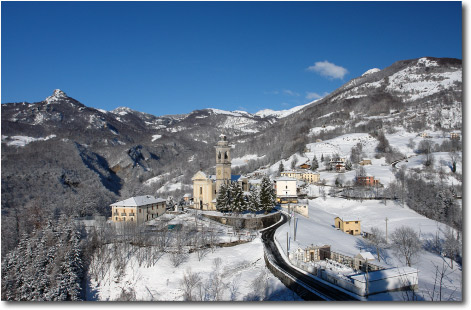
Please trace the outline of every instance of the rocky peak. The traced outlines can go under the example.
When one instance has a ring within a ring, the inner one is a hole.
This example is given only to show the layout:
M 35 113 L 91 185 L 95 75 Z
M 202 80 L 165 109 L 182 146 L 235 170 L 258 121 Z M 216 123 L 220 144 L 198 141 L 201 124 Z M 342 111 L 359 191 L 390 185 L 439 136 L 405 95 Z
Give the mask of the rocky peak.
M 55 89 L 52 95 L 46 98 L 45 100 L 48 104 L 51 103 L 58 101 L 62 99 L 67 99 L 68 97 L 63 91 L 59 89 Z

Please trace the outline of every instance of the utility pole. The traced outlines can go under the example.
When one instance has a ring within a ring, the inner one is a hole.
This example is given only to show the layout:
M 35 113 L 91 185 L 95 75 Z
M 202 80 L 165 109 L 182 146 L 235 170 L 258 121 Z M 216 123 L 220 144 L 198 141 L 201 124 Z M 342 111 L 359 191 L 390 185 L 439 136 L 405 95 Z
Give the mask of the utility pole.
M 387 225 L 388 219 L 386 216 L 385 220 L 386 224 L 386 230 L 385 234 L 386 238 L 386 245 L 388 242 L 388 234 Z
M 289 254 L 288 255 L 289 247 L 289 234 L 287 231 L 287 245 L 286 243 L 287 247 L 287 257 Z

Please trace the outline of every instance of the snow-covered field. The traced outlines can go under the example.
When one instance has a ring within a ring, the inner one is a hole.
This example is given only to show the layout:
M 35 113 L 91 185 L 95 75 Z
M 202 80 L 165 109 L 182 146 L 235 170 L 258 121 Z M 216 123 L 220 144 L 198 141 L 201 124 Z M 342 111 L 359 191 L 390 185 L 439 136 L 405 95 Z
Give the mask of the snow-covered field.
M 377 144 L 377 139 L 366 133 L 355 133 L 349 134 L 342 135 L 332 139 L 321 142 L 307 144 L 306 148 L 311 151 L 306 154 L 311 161 L 315 154 L 318 160 L 320 159 L 322 155 L 327 156 L 327 155 L 331 156 L 337 154 L 342 157 L 348 156 L 351 152 L 351 148 L 355 146 L 358 142 L 362 144 L 364 153 L 369 154 L 373 153 L 375 148 Z
M 431 220 L 407 208 L 389 201 L 385 205 L 378 201 L 366 201 L 348 200 L 339 198 L 327 197 L 326 200 L 319 198 L 309 201 L 309 219 L 297 214 L 298 228 L 295 242 L 294 240 L 293 223 L 282 226 L 276 233 L 276 239 L 286 253 L 286 233 L 290 231 L 290 251 L 295 250 L 299 247 L 304 248 L 310 245 L 331 245 L 332 251 L 354 256 L 362 250 L 367 250 L 376 255 L 375 247 L 370 247 L 363 237 L 349 235 L 336 229 L 334 225 L 334 218 L 338 216 L 346 220 L 361 220 L 361 231 L 369 232 L 373 226 L 385 231 L 386 227 L 386 216 L 388 220 L 388 236 L 399 226 L 409 226 L 419 233 L 422 240 L 432 240 L 437 234 L 443 238 L 446 225 Z M 445 260 L 438 255 L 424 250 L 411 267 L 419 269 L 419 294 L 426 300 L 430 299 L 429 293 L 432 292 L 435 279 L 435 266 L 441 268 L 443 263 L 449 264 L 449 259 Z M 450 297 L 454 300 L 462 300 L 462 269 L 454 262 L 452 270 L 449 266 L 448 275 L 444 283 L 445 288 L 442 293 L 445 299 Z M 398 257 L 391 248 L 384 251 L 384 258 L 381 262 L 393 267 L 404 266 L 405 262 Z M 403 300 L 403 295 L 399 292 L 385 293 L 371 296 L 369 300 Z
M 140 265 L 135 254 L 125 261 L 125 273 L 119 279 L 114 267 L 111 266 L 105 276 L 97 281 L 93 278 L 89 279 L 87 295 L 87 300 L 111 301 L 116 299 L 124 292 L 134 292 L 136 301 L 183 301 L 182 280 L 185 274 L 191 273 L 196 274 L 200 277 L 200 284 L 193 292 L 199 296 L 199 287 L 205 294 L 205 298 L 210 301 L 214 296 L 213 286 L 217 273 L 221 280 L 222 293 L 220 300 L 230 301 L 257 300 L 258 296 L 271 301 L 282 300 L 303 300 L 287 288 L 266 269 L 263 254 L 263 245 L 260 237 L 256 237 L 253 241 L 235 246 L 215 248 L 214 251 L 208 250 L 200 260 L 196 252 L 188 254 L 183 262 L 176 268 L 172 263 L 171 254 L 167 253 L 163 254 L 153 266 Z M 191 215 L 183 214 L 172 219 L 168 224 L 181 223 L 187 220 L 191 220 Z M 236 237 L 225 235 L 220 241 L 234 241 Z M 217 271 L 214 261 L 221 258 L 221 264 Z M 225 233 L 229 230 L 227 226 L 219 225 Z

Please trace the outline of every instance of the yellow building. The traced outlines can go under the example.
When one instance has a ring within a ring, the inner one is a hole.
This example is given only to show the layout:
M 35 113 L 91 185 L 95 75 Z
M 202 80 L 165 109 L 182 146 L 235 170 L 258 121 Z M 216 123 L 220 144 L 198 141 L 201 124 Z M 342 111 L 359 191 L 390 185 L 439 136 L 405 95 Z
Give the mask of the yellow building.
M 312 171 L 304 171 L 306 172 L 302 172 L 302 180 L 308 183 L 315 183 L 319 182 L 320 178 L 320 174 Z
M 316 172 L 310 170 L 294 171 L 290 170 L 288 171 L 284 171 L 279 174 L 283 177 L 286 177 L 304 181 L 308 183 L 315 183 L 319 182 L 320 178 L 320 174 Z
M 151 220 L 160 216 L 165 213 L 166 209 L 166 202 L 164 199 L 156 198 L 153 196 L 148 195 L 142 196 L 128 198 L 128 199 L 111 204 L 112 210 L 112 222 L 134 222 L 138 224 L 142 224 L 143 222 Z
M 209 177 L 203 172 L 199 170 L 192 179 L 193 183 L 193 199 L 194 205 L 192 206 L 196 209 L 205 210 L 215 210 L 215 200 L 217 192 L 215 180 L 210 175 Z
M 361 225 L 359 220 L 353 221 L 345 221 L 339 217 L 335 217 L 335 227 L 346 233 L 353 235 L 357 235 L 361 234 Z

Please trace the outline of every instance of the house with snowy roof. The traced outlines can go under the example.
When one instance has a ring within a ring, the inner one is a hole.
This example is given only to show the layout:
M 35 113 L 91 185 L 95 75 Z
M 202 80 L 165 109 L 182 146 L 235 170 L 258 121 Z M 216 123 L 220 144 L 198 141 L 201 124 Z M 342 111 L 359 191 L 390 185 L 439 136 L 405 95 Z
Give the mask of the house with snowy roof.
M 112 209 L 112 218 L 111 218 L 113 222 L 132 222 L 140 224 L 158 217 L 165 213 L 166 209 L 166 200 L 149 195 L 142 196 L 132 197 L 125 200 L 119 201 L 110 205 Z
M 354 258 L 354 269 L 358 270 L 362 270 L 366 271 L 367 266 L 369 262 L 375 261 L 375 257 L 369 252 L 364 251 L 357 254 Z M 376 265 L 370 265 L 367 270 L 373 270 L 371 269 L 377 270 L 377 269 Z

